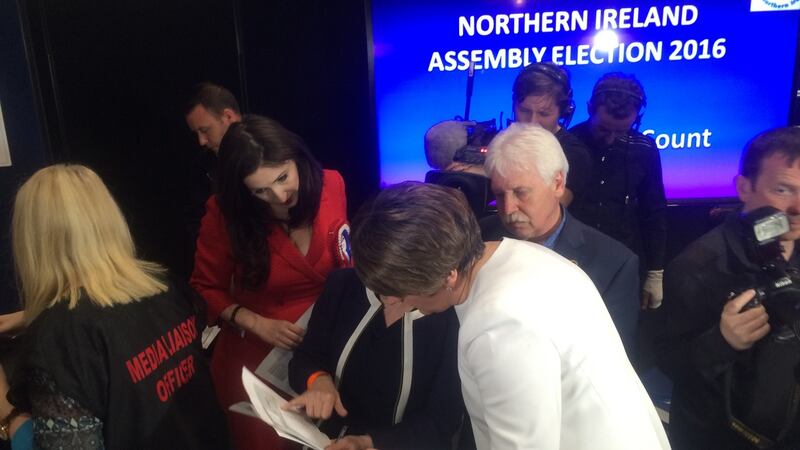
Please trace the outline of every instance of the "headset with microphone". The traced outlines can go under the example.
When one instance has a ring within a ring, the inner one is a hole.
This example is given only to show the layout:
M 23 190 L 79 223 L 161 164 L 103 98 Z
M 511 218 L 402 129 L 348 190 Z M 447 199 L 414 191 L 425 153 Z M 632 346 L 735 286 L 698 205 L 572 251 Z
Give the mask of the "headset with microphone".
M 568 127 L 576 109 L 571 86 L 569 75 L 564 69 L 554 63 L 547 62 L 528 64 L 517 77 L 518 79 L 526 74 L 535 73 L 540 74 L 553 81 L 562 88 L 566 98 L 562 99 L 557 105 L 560 111 L 559 120 L 559 124 L 564 128 Z M 521 102 L 525 99 L 517 99 Z
M 594 87 L 589 103 L 590 112 L 594 113 L 596 99 L 598 95 L 609 93 L 616 93 L 625 95 L 632 98 L 637 101 L 639 105 L 636 118 L 632 124 L 632 129 L 638 131 L 647 105 L 647 100 L 643 89 L 638 81 L 631 79 L 631 81 L 634 81 L 638 90 L 634 90 L 634 88 L 622 85 L 618 86 L 607 86 L 611 80 L 621 80 L 618 78 L 610 78 L 606 79 L 601 79 Z

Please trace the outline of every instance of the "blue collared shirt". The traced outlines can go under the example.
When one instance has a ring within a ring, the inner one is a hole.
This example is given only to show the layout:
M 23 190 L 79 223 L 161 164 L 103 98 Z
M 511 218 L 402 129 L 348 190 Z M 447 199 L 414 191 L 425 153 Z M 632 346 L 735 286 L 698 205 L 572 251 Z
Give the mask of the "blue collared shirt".
M 543 241 L 541 245 L 542 245 L 552 250 L 558 238 L 564 227 L 566 216 L 563 206 L 560 206 L 561 219 L 558 225 L 553 233 Z

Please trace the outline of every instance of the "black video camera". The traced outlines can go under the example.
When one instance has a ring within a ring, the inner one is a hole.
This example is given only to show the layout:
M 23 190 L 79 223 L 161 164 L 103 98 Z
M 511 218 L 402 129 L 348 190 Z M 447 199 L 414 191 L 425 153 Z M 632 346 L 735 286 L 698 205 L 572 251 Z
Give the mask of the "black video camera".
M 453 161 L 473 165 L 483 165 L 488 151 L 488 146 L 491 141 L 498 133 L 495 118 L 487 121 L 477 122 L 473 125 L 467 127 L 467 145 L 456 151 L 453 157 Z
M 769 206 L 765 206 L 740 216 L 747 229 L 749 250 L 761 267 L 758 284 L 755 288 L 755 297 L 746 305 L 745 309 L 754 307 L 763 304 L 771 318 L 775 318 L 782 324 L 791 325 L 800 321 L 800 273 L 797 268 L 789 266 L 783 255 L 783 251 L 779 237 L 790 230 L 789 221 L 785 214 L 777 209 Z

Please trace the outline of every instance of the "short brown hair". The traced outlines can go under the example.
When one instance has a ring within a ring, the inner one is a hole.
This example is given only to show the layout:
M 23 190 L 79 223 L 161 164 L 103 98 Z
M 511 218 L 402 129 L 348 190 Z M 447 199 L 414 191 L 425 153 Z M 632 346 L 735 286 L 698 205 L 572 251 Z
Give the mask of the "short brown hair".
M 617 72 L 612 72 L 604 75 L 597 81 L 593 89 L 588 105 L 590 114 L 595 114 L 599 106 L 604 106 L 609 114 L 613 117 L 619 119 L 629 116 L 633 112 L 640 114 L 647 103 L 643 86 L 634 75 Z
M 427 295 L 437 292 L 452 269 L 457 269 L 461 273 L 467 271 L 482 256 L 484 248 L 478 223 L 463 194 L 458 190 L 443 186 L 409 181 L 387 187 L 361 208 L 353 221 L 352 249 L 356 272 L 366 286 L 377 293 L 390 296 Z
M 800 128 L 796 127 L 785 127 L 768 130 L 760 133 L 747 143 L 742 153 L 740 161 L 740 174 L 748 178 L 754 183 L 760 173 L 763 161 L 774 154 L 781 154 L 786 157 L 789 164 L 793 164 L 800 156 Z
M 512 104 L 516 106 L 530 96 L 539 96 L 546 95 L 552 97 L 559 110 L 559 118 L 571 117 L 574 110 L 573 96 L 569 72 L 564 68 L 552 62 L 529 63 L 516 77 L 512 88 Z
M 196 106 L 200 105 L 213 114 L 219 117 L 225 108 L 230 109 L 235 113 L 240 114 L 240 108 L 238 102 L 235 97 L 229 90 L 222 86 L 209 82 L 202 82 L 194 86 L 190 96 L 184 106 L 184 115 L 188 115 Z

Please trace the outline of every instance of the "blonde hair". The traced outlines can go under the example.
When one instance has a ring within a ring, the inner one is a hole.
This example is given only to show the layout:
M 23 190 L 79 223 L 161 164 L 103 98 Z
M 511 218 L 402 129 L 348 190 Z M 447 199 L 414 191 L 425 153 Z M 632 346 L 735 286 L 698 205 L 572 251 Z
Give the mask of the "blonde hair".
M 97 174 L 85 166 L 60 164 L 41 169 L 25 182 L 16 195 L 12 223 L 12 250 L 25 311 L 26 322 L 30 323 L 44 310 L 61 301 L 68 301 L 71 310 L 82 296 L 101 307 L 130 303 L 167 290 L 166 284 L 159 279 L 165 270 L 157 264 L 137 259 L 129 228 L 118 206 Z

